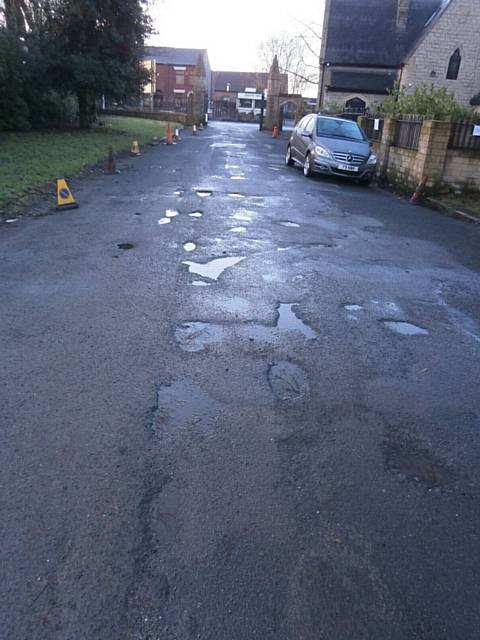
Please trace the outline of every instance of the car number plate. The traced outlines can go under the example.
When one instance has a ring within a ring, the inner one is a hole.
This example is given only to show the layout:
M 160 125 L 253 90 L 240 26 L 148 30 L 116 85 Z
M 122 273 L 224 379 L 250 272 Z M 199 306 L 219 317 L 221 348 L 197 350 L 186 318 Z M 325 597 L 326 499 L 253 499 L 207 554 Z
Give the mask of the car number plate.
M 338 167 L 338 169 L 348 171 L 357 172 L 359 171 L 359 167 L 346 164 L 339 164 Z

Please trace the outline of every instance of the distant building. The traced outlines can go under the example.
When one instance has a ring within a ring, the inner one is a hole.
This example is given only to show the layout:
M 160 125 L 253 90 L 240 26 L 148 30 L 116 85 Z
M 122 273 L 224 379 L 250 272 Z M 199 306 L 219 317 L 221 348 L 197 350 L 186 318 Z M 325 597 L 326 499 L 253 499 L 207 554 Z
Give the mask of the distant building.
M 326 0 L 323 44 L 321 57 L 320 102 L 322 106 L 337 104 L 360 110 L 381 103 L 397 81 L 408 90 L 422 83 L 444 86 L 454 93 L 457 101 L 467 106 L 480 90 L 480 21 L 479 0 Z
M 144 47 L 143 65 L 151 72 L 152 82 L 144 87 L 144 98 L 147 102 L 152 100 L 155 108 L 167 108 L 173 106 L 184 106 L 189 93 L 193 91 L 192 75 L 196 67 L 199 57 L 203 60 L 203 64 L 207 75 L 208 91 L 209 98 L 211 97 L 212 75 L 207 50 L 203 49 L 191 49 L 167 47 Z
M 256 117 L 260 114 L 262 99 L 268 83 L 268 73 L 215 71 L 213 75 L 213 109 L 215 117 L 235 118 L 240 115 Z M 283 93 L 288 93 L 288 74 L 281 74 L 282 89 Z

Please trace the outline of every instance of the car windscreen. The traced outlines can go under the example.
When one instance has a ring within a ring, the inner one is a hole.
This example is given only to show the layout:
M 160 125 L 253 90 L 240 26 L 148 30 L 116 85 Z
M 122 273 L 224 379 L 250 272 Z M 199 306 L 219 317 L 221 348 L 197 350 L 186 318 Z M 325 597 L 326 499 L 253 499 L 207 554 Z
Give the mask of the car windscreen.
M 317 121 L 317 136 L 322 137 L 344 138 L 359 141 L 365 141 L 365 138 L 361 130 L 354 121 L 323 118 L 319 118 Z

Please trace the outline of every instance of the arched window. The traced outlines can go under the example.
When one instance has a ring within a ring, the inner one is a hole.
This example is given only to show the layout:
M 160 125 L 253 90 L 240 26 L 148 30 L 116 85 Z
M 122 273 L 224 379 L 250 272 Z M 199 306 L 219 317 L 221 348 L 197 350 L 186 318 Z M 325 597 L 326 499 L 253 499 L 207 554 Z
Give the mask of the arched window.
M 459 72 L 462 59 L 461 57 L 460 50 L 456 49 L 450 59 L 447 72 L 447 79 L 452 80 L 457 80 Z
M 365 101 L 358 97 L 347 100 L 345 106 L 347 111 L 357 114 L 361 114 L 365 113 L 366 105 Z

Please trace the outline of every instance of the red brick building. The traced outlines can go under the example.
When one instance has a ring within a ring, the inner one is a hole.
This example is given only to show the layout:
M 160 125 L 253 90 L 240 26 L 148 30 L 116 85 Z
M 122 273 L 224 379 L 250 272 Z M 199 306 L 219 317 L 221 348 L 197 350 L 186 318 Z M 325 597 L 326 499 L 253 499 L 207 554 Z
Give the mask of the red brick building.
M 209 98 L 210 98 L 212 84 L 210 67 L 207 50 L 203 49 L 190 49 L 167 47 L 146 47 L 143 59 L 144 64 L 151 72 L 153 82 L 144 88 L 144 100 L 153 100 L 155 108 L 167 108 L 173 106 L 179 107 L 185 104 L 188 95 L 193 89 L 191 78 L 200 56 L 203 60 L 207 76 Z

